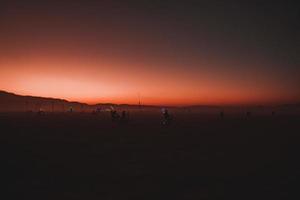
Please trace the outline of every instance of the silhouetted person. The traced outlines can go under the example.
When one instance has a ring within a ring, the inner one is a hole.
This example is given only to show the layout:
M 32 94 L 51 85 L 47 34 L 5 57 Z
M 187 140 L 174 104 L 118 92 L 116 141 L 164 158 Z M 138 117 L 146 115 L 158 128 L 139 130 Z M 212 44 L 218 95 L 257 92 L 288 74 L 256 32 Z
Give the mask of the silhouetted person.
M 115 115 L 116 110 L 115 112 L 115 110 L 111 110 L 110 112 L 112 121 L 114 121 Z
M 224 116 L 224 111 L 221 111 L 220 114 L 220 116 L 223 120 Z
M 122 111 L 121 116 L 122 119 L 125 119 L 126 117 L 126 111 Z
M 111 117 L 113 122 L 117 121 L 120 117 L 118 113 L 116 112 L 118 111 L 112 110 L 111 111 Z
M 128 115 L 126 111 L 122 111 L 121 116 L 121 122 L 127 122 L 128 120 Z
M 172 119 L 172 118 L 169 113 L 167 109 L 163 109 L 162 113 L 163 111 L 163 119 L 162 124 L 165 125 L 169 125 L 171 123 Z
M 249 111 L 246 112 L 246 117 L 249 118 L 251 117 L 251 112 Z

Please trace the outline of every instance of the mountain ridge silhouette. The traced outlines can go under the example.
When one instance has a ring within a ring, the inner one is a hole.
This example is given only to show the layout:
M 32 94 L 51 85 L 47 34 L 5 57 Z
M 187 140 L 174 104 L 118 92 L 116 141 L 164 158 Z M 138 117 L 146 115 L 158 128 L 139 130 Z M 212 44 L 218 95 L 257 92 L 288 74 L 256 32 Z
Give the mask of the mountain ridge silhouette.
M 69 101 L 65 99 L 49 97 L 34 96 L 26 95 L 21 95 L 6 91 L 0 89 L 0 111 L 25 111 L 23 110 L 32 111 L 42 109 L 55 111 L 64 110 L 66 111 L 69 107 L 76 107 L 76 110 L 83 110 L 83 107 L 87 109 L 92 110 L 98 107 L 109 108 L 112 106 L 115 107 L 128 108 L 157 108 L 166 107 L 170 108 L 191 109 L 211 109 L 234 108 L 249 108 L 256 109 L 273 108 L 300 109 L 300 103 L 294 103 L 277 105 L 273 106 L 265 105 L 240 106 L 231 106 L 209 105 L 202 105 L 180 106 L 156 105 L 149 105 L 127 104 L 101 103 L 94 104 L 90 104 L 74 101 Z

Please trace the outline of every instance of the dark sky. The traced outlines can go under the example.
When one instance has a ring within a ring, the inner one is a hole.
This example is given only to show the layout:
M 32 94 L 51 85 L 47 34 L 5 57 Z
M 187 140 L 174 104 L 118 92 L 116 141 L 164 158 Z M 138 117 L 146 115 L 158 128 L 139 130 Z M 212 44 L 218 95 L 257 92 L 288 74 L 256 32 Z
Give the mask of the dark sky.
M 54 96 L 90 102 L 105 100 L 120 102 L 134 102 L 134 94 L 142 93 L 146 102 L 153 103 L 187 104 L 206 103 L 256 103 L 295 102 L 300 100 L 300 59 L 298 55 L 300 51 L 300 4 L 292 1 L 182 1 L 160 1 L 147 1 L 9 1 L 0 3 L 0 60 L 1 79 L 6 81 L 0 84 L 0 88 L 21 93 Z M 61 74 L 61 84 L 70 85 L 59 91 L 59 87 L 49 87 L 49 82 L 53 81 L 55 74 Z M 36 81 L 26 86 L 20 76 Z M 75 77 L 78 81 L 73 84 L 67 80 L 68 76 Z M 102 82 L 97 81 L 95 75 L 103 74 Z M 43 77 L 49 81 L 44 84 L 38 77 Z M 64 90 L 78 90 L 78 93 L 68 93 Z M 44 85 L 37 89 L 36 84 Z M 157 84 L 150 84 L 157 81 Z

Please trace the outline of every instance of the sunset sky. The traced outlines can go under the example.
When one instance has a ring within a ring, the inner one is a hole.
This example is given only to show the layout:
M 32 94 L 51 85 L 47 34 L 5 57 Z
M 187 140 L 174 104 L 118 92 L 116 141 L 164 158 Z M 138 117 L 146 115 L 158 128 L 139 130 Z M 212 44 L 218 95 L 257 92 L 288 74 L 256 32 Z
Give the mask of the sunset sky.
M 198 104 L 207 104 L 222 105 L 295 103 L 300 101 L 300 36 L 300 8 L 291 1 L 268 1 L 248 1 L 244 4 L 239 1 L 157 1 L 99 1 L 95 2 L 73 1 L 12 1 L 0 2 L 0 89 L 18 94 L 60 98 L 93 104 L 104 102 L 137 104 L 140 97 L 143 104 L 193 105 Z

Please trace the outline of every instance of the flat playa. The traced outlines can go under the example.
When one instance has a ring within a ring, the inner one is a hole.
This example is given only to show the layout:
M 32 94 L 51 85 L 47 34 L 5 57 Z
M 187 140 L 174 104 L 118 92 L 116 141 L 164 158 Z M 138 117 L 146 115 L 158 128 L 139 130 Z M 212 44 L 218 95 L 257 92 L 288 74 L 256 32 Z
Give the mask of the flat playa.
M 215 114 L 183 113 L 174 115 L 174 121 L 169 127 L 165 127 L 160 124 L 160 113 L 135 112 L 130 114 L 130 119 L 128 123 L 111 123 L 109 113 L 94 115 L 87 113 L 47 113 L 42 116 L 32 113 L 0 113 L 1 164 L 2 180 L 5 184 L 4 192 L 9 194 L 11 199 L 213 199 L 217 198 L 258 199 L 287 198 L 291 189 L 296 188 L 296 179 L 299 175 L 300 169 L 297 159 L 300 151 L 299 141 L 300 119 L 299 115 L 254 116 L 247 118 L 241 115 L 225 116 L 224 120 Z

